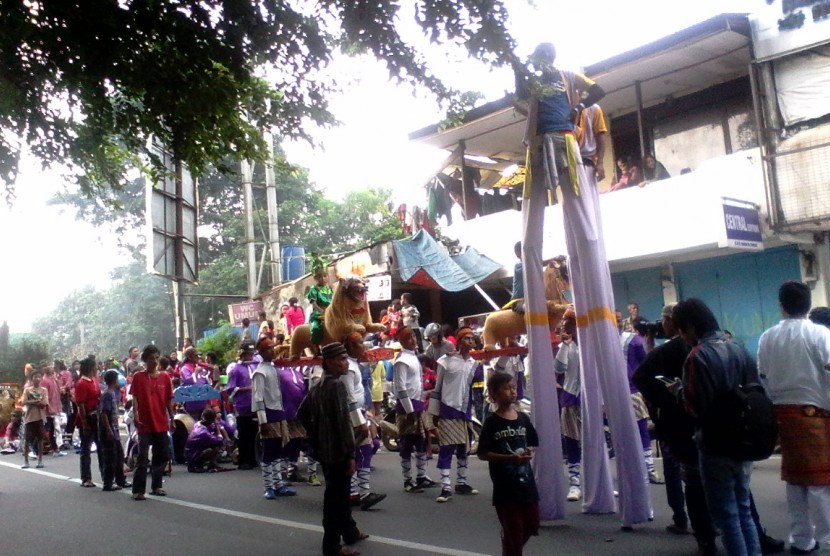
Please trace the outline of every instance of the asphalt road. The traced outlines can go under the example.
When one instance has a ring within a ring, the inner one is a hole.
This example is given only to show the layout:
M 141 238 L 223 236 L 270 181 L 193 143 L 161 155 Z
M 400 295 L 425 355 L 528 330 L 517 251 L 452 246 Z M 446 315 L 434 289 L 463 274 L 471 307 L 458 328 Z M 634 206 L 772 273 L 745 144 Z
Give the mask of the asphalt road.
M 147 497 L 145 502 L 132 501 L 126 491 L 106 493 L 98 489 L 79 488 L 78 456 L 73 453 L 64 458 L 45 457 L 45 469 L 20 470 L 21 454 L 0 456 L 0 541 L 4 554 L 51 554 L 81 546 L 84 556 L 108 555 L 279 555 L 302 556 L 320 553 L 323 488 L 299 484 L 297 497 L 268 501 L 262 497 L 261 477 L 257 470 L 209 474 L 188 474 L 183 466 L 176 466 L 171 477 L 165 479 L 166 498 Z M 389 497 L 370 512 L 354 512 L 359 527 L 372 536 L 357 547 L 365 555 L 468 555 L 500 553 L 499 524 L 490 503 L 491 488 L 485 462 L 470 459 L 469 481 L 482 492 L 479 496 L 456 497 L 447 504 L 436 504 L 437 488 L 418 495 L 404 493 L 397 454 L 380 452 L 374 459 L 373 491 L 387 493 Z M 567 519 L 543 526 L 540 536 L 529 540 L 525 555 L 691 555 L 697 550 L 693 537 L 668 534 L 664 528 L 671 521 L 663 486 L 650 486 L 656 520 L 637 526 L 633 532 L 621 532 L 618 515 L 584 515 L 579 503 L 570 503 Z M 751 484 L 762 519 L 770 534 L 783 539 L 788 526 L 784 485 L 778 477 L 779 461 L 777 457 L 757 465 Z M 438 478 L 434 459 L 429 463 L 429 475 Z M 100 488 L 96 469 L 92 472 Z

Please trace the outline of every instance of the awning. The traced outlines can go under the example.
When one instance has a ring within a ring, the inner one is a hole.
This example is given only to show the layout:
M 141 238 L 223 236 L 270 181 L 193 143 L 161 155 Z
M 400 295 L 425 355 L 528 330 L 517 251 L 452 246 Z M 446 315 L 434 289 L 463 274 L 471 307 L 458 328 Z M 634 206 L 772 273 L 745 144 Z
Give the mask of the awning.
M 457 255 L 451 256 L 427 233 L 421 230 L 410 239 L 392 241 L 397 261 L 397 269 L 400 275 L 401 281 L 430 288 L 454 292 L 463 290 L 473 286 L 501 268 L 499 264 L 470 247 Z

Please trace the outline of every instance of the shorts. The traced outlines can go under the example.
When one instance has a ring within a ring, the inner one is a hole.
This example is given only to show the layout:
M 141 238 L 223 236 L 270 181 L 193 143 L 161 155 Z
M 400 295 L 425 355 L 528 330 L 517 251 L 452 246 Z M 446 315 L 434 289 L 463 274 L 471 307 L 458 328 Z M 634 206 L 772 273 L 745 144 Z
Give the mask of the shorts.
M 38 420 L 37 421 L 29 422 L 25 424 L 25 436 L 27 442 L 32 442 L 36 440 L 43 440 L 44 436 L 44 426 L 42 421 Z

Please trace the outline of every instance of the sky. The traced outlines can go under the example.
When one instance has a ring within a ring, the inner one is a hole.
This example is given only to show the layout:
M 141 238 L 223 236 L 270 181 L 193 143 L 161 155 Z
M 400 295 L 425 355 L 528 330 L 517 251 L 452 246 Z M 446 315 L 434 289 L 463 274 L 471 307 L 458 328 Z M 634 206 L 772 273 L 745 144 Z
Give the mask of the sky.
M 391 83 L 383 64 L 372 59 L 339 57 L 329 68 L 344 90 L 331 98 L 331 110 L 342 125 L 332 130 L 320 130 L 314 137 L 324 148 L 316 150 L 301 142 L 284 145 L 290 162 L 309 168 L 311 179 L 334 198 L 341 198 L 346 192 L 371 186 L 393 190 L 393 202 L 425 205 L 424 185 L 446 153 L 409 143 L 407 134 L 444 118 L 434 99 L 410 86 Z M 24 159 L 16 188 L 17 196 L 11 208 L 0 200 L 0 322 L 7 321 L 13 333 L 29 331 L 34 320 L 45 316 L 73 291 L 89 284 L 102 289 L 110 284 L 109 269 L 129 262 L 129 255 L 119 251 L 108 230 L 97 230 L 85 222 L 76 221 L 71 211 L 48 205 L 46 201 L 65 186 L 58 170 L 43 170 L 35 160 Z M 520 56 L 527 56 L 539 42 L 548 41 L 556 43 L 559 67 L 575 70 L 652 41 L 722 12 L 752 12 L 765 4 L 765 0 L 700 0 L 682 3 L 659 0 L 584 0 L 575 3 L 556 0 L 506 0 Z M 439 77 L 457 89 L 483 92 L 487 101 L 502 97 L 512 86 L 512 74 L 506 71 L 493 71 L 465 58 L 463 51 L 450 52 L 430 47 L 426 59 Z M 415 25 L 406 30 L 405 41 L 419 41 Z

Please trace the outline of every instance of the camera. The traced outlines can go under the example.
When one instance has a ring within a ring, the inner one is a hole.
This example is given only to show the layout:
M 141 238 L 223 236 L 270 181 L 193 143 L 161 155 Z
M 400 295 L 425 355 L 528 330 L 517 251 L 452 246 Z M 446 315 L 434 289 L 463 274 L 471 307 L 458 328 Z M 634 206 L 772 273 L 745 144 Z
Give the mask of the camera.
M 667 339 L 662 323 L 662 320 L 650 321 L 643 319 L 634 323 L 634 327 L 637 332 L 642 335 L 651 336 L 656 339 Z

